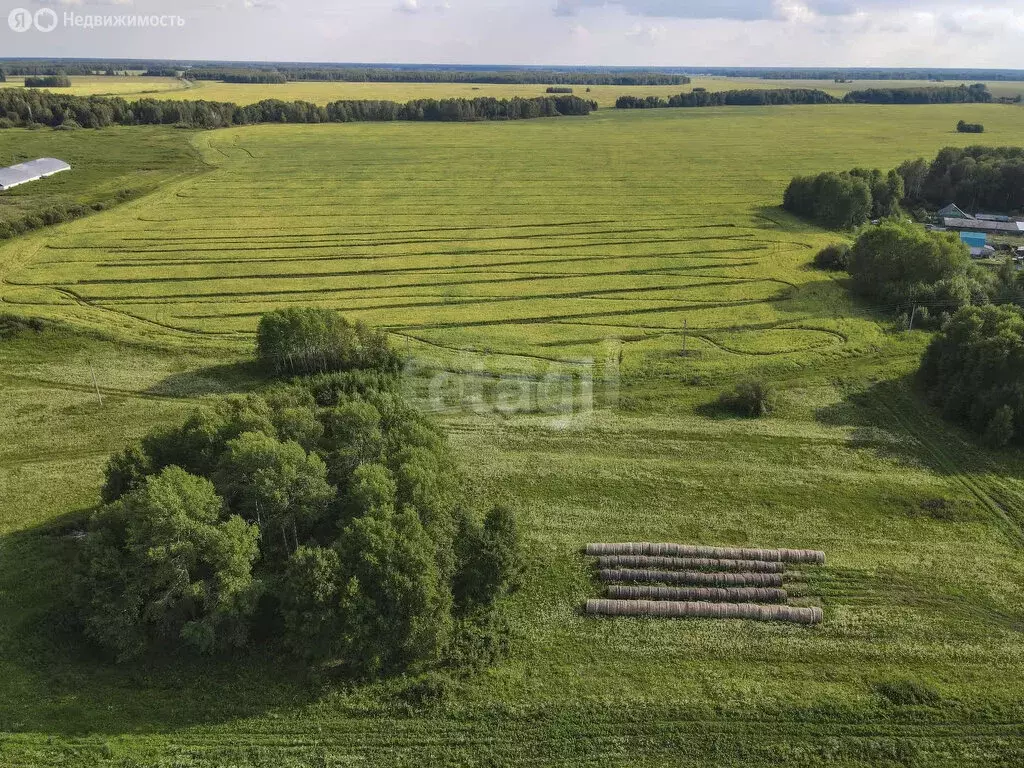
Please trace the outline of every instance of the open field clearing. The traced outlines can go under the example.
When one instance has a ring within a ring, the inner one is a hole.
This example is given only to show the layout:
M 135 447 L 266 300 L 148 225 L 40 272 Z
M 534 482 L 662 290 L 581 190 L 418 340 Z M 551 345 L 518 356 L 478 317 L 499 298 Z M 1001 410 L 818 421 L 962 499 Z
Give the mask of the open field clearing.
M 883 309 L 856 305 L 833 279 L 808 267 L 815 250 L 836 238 L 782 214 L 776 206 L 792 175 L 859 166 L 884 168 L 976 139 L 953 131 L 965 115 L 986 125 L 985 144 L 1024 144 L 1024 129 L 1016 107 L 967 105 L 915 107 L 845 106 L 624 112 L 514 123 L 264 126 L 200 133 L 166 130 L 167 141 L 193 142 L 210 169 L 110 211 L 0 245 L 0 311 L 46 317 L 78 326 L 0 340 L 0 763 L 7 765 L 309 766 L 320 765 L 1012 765 L 1024 760 L 1024 465 L 1018 453 L 981 450 L 922 406 L 907 384 L 928 335 L 894 331 Z M 162 660 L 119 666 L 101 664 L 61 629 L 72 524 L 96 504 L 105 457 L 157 423 L 174 421 L 203 397 L 258 386 L 246 359 L 260 312 L 291 305 L 327 306 L 384 328 L 415 357 L 453 371 L 534 371 L 590 359 L 618 369 L 617 405 L 567 419 L 536 412 L 505 417 L 460 412 L 444 415 L 451 439 L 482 499 L 513 503 L 523 517 L 531 562 L 527 587 L 514 601 L 512 656 L 488 672 L 458 683 L 442 703 L 420 708 L 399 695 L 400 681 L 353 689 L 311 681 L 269 658 L 215 663 Z M 584 618 L 579 607 L 600 590 L 581 548 L 587 541 L 669 541 L 824 550 L 829 561 L 786 584 L 804 604 L 823 607 L 824 622 L 815 627 L 765 623 Z M 765 421 L 724 418 L 706 406 L 746 373 L 767 377 L 780 388 L 781 410 Z
M 126 98 L 201 99 L 248 104 L 264 99 L 301 100 L 323 105 L 336 100 L 349 99 L 355 100 L 376 99 L 403 102 L 415 99 L 466 98 L 484 97 L 505 98 L 515 97 L 532 98 L 546 94 L 546 85 L 470 84 L 466 83 L 296 82 L 281 84 L 245 84 L 204 81 L 191 82 L 161 77 L 72 77 L 72 88 L 46 89 L 76 95 L 112 95 Z M 613 107 L 617 98 L 624 95 L 667 97 L 699 88 L 715 91 L 750 89 L 799 88 L 820 89 L 839 97 L 851 91 L 874 87 L 929 87 L 937 84 L 929 81 L 859 80 L 849 83 L 836 83 L 832 80 L 773 80 L 757 78 L 733 78 L 693 77 L 691 85 L 651 86 L 573 86 L 575 94 L 597 101 L 600 107 Z M 1024 95 L 1024 82 L 993 81 L 986 83 L 995 97 Z M 3 87 L 19 87 L 24 78 L 12 78 Z
M 73 171 L 18 187 L 0 195 L 0 223 L 39 213 L 55 206 L 78 204 L 89 206 L 96 204 L 106 205 L 143 194 L 174 178 L 183 178 L 204 168 L 199 153 L 187 143 L 187 137 L 162 129 L 113 128 L 103 131 L 0 131 L 0 168 L 43 156 L 57 157 L 72 165 Z

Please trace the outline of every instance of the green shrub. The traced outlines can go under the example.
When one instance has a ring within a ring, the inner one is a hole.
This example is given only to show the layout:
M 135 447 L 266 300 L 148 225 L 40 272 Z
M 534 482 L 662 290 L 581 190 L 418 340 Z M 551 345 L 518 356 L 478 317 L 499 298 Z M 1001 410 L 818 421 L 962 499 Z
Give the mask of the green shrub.
M 820 251 L 819 251 L 814 260 L 814 264 L 816 268 L 828 271 L 847 271 L 849 263 L 849 254 L 851 249 L 850 245 L 843 242 L 828 246 Z
M 718 402 L 720 407 L 739 416 L 754 418 L 764 417 L 771 414 L 776 409 L 777 399 L 774 389 L 768 382 L 761 380 L 748 380 L 739 383 L 734 389 L 724 393 L 720 396 Z

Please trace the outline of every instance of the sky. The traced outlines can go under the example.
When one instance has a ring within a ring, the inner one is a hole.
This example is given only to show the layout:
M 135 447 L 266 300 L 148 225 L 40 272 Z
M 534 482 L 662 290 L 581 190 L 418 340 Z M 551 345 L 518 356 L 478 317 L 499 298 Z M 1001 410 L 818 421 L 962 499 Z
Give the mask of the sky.
M 74 57 L 209 60 L 631 66 L 770 66 L 1024 68 L 1024 0 L 951 2 L 947 0 L 463 0 L 0 0 L 0 57 Z M 175 19 L 156 29 L 127 26 L 92 28 L 65 23 L 75 16 L 163 16 Z M 11 29 L 18 8 L 28 11 L 15 26 L 33 17 L 51 31 Z

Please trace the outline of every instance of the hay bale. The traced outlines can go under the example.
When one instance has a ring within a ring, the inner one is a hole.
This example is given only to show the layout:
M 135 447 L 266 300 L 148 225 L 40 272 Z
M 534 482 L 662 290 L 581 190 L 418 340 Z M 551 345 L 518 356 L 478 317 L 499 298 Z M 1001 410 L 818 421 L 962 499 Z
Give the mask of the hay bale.
M 732 560 L 752 560 L 778 562 L 825 564 L 825 552 L 809 550 L 781 549 L 758 549 L 702 546 L 664 543 L 592 543 L 585 546 L 586 555 L 597 556 L 619 555 L 667 557 L 702 558 Z
M 759 605 L 747 603 L 675 602 L 642 600 L 591 599 L 587 601 L 586 610 L 587 615 L 682 618 L 744 619 L 758 621 L 777 621 L 811 625 L 820 623 L 823 619 L 822 609 L 817 607 L 797 607 L 785 605 Z
M 670 569 L 743 572 L 782 573 L 786 565 L 780 561 L 738 560 L 703 558 L 685 558 L 624 555 L 598 556 L 597 563 L 598 568 L 607 568 Z
M 748 603 L 785 603 L 789 597 L 784 589 L 749 587 L 731 588 L 709 587 L 675 587 L 636 585 L 609 585 L 606 590 L 608 598 L 619 600 L 644 600 Z
M 599 571 L 600 580 L 607 582 L 625 582 L 629 583 L 656 582 L 681 585 L 727 587 L 783 587 L 783 574 L 747 573 L 717 573 L 686 571 L 674 571 L 619 569 L 606 569 Z

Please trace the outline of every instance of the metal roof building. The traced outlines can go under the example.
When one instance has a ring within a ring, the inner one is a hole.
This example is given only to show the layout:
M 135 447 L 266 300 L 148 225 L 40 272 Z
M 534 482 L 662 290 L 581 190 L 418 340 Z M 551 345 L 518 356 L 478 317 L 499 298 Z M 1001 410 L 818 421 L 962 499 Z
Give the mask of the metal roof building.
M 944 226 L 950 229 L 994 233 L 1024 235 L 1024 222 L 1012 221 L 1008 222 L 994 221 L 985 221 L 976 219 L 944 218 L 943 222 Z
M 948 218 L 961 218 L 968 219 L 973 218 L 971 215 L 966 213 L 954 204 L 952 203 L 938 211 L 937 216 L 940 218 L 950 217 Z
M 41 158 L 0 169 L 0 191 L 5 191 L 18 185 L 44 178 L 57 173 L 71 169 L 70 164 L 55 158 Z

